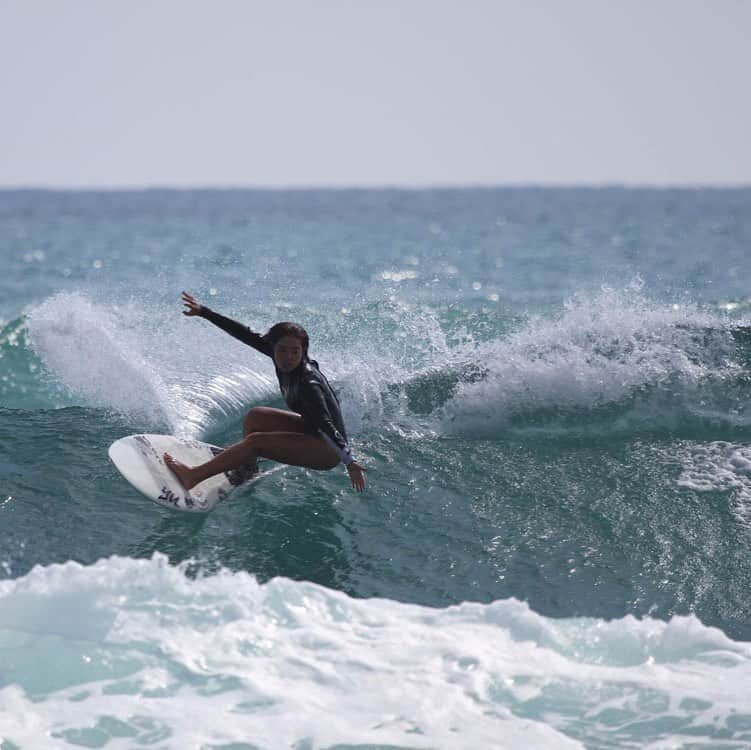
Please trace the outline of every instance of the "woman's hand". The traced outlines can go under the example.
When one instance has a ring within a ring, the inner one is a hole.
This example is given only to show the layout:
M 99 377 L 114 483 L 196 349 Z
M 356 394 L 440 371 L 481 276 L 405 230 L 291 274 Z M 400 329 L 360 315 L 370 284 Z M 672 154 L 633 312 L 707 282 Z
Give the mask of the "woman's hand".
M 363 466 L 354 461 L 346 466 L 353 487 L 358 492 L 362 492 L 365 487 L 365 480 L 364 473 L 366 470 Z
M 185 316 L 190 316 L 201 315 L 202 307 L 193 296 L 184 291 L 182 293 L 183 303 L 187 309 L 182 311 Z

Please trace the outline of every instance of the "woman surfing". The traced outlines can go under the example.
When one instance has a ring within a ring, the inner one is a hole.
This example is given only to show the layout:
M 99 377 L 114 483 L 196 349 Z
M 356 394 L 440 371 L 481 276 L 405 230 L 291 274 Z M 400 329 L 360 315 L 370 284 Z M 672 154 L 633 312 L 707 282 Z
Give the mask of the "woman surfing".
M 251 473 L 255 470 L 256 458 L 262 457 L 281 463 L 319 470 L 330 470 L 341 462 L 345 464 L 353 487 L 360 493 L 365 488 L 364 467 L 354 460 L 349 447 L 338 398 L 315 361 L 308 358 L 309 335 L 300 325 L 288 322 L 277 323 L 263 335 L 202 305 L 190 294 L 183 292 L 184 315 L 203 317 L 237 339 L 272 358 L 282 394 L 291 411 L 267 407 L 253 407 L 246 416 L 243 425 L 243 439 L 204 464 L 189 467 L 173 458 L 168 452 L 163 455 L 165 463 L 187 491 L 215 474 L 251 469 Z

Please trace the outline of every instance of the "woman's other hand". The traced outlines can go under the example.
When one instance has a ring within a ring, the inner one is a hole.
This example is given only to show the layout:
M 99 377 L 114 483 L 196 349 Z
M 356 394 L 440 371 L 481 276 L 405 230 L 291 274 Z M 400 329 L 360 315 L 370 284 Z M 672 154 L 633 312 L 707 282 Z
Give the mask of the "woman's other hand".
M 365 480 L 364 473 L 366 470 L 363 466 L 354 461 L 346 466 L 353 487 L 358 492 L 362 492 L 365 487 Z

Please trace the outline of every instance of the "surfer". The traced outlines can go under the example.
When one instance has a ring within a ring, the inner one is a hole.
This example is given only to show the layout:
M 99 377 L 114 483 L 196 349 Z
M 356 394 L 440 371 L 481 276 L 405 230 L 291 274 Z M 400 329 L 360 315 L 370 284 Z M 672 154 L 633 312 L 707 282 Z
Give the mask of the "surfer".
M 273 359 L 281 391 L 291 411 L 267 407 L 253 407 L 244 418 L 242 440 L 226 449 L 204 464 L 189 467 L 165 453 L 164 462 L 187 490 L 216 474 L 255 468 L 256 458 L 261 457 L 282 463 L 320 470 L 332 469 L 341 462 L 345 464 L 353 487 L 360 493 L 365 487 L 364 467 L 355 461 L 349 448 L 338 399 L 316 362 L 308 357 L 308 334 L 300 325 L 288 322 L 276 323 L 264 336 L 254 332 L 247 327 L 202 305 L 190 294 L 183 292 L 184 315 L 203 317 L 229 334 Z

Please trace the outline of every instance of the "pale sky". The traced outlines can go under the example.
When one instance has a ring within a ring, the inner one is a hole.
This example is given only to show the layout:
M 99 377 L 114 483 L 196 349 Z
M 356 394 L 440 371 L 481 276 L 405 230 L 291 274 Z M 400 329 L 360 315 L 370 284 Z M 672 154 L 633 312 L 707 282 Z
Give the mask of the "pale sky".
M 0 186 L 101 187 L 176 186 L 396 186 L 521 184 L 751 184 L 751 0 L 371 0 L 267 0 L 0 0 Z

